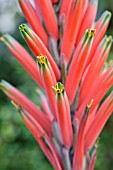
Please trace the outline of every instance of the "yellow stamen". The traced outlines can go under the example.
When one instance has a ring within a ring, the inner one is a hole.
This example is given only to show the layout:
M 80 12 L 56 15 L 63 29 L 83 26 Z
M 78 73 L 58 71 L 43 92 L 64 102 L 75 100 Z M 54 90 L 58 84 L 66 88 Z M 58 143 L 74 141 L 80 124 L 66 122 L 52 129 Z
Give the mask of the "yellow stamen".
M 91 99 L 91 100 L 89 105 L 86 106 L 90 109 L 92 107 L 94 99 Z

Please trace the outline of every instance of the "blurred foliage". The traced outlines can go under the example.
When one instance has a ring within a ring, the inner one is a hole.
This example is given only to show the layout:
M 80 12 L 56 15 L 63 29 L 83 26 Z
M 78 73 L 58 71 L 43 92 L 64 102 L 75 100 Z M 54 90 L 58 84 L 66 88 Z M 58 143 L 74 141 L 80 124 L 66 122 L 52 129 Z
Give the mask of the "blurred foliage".
M 42 152 L 37 143 L 30 133 L 27 129 L 22 120 L 20 115 L 15 110 L 11 104 L 9 99 L 0 91 L 0 170 L 36 170 L 34 169 L 43 170 L 52 170 L 51 166 Z M 39 105 L 38 99 L 35 92 L 35 89 L 37 86 L 24 69 L 11 55 L 4 44 L 0 43 L 0 80 L 4 79 L 8 81 L 19 89 L 24 93 L 38 105 Z M 95 170 L 111 170 L 112 166 L 113 159 L 113 135 L 112 131 L 113 127 L 113 116 L 111 116 L 104 129 L 100 136 L 100 141 L 96 166 Z M 15 31 L 10 33 L 30 52 L 22 38 L 19 32 L 18 28 L 19 24 L 27 21 L 17 12 L 15 16 L 17 21 Z M 112 0 L 107 1 L 107 0 L 99 1 L 98 18 L 104 10 L 109 9 L 113 14 L 113 9 Z M 109 29 L 107 33 L 113 35 L 113 20 L 112 18 Z M 110 58 L 113 58 L 113 47 L 110 54 Z

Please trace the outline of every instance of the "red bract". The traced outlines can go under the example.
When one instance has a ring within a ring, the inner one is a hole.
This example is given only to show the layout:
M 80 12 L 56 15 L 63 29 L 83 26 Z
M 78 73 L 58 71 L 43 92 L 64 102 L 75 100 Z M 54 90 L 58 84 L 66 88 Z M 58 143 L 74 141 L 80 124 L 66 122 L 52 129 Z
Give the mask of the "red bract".
M 51 0 L 34 0 L 34 5 L 31 4 L 29 0 L 19 0 L 19 3 L 23 12 L 33 31 L 29 27 L 22 23 L 19 28 L 22 35 L 29 47 L 36 57 L 36 62 L 29 54 L 18 42 L 8 35 L 4 35 L 0 38 L 7 46 L 10 51 L 14 56 L 24 67 L 35 81 L 43 90 L 37 89 L 38 96 L 40 103 L 40 109 L 34 104 L 23 94 L 14 87 L 5 81 L 1 81 L 0 87 L 9 98 L 13 100 L 13 104 L 21 115 L 26 125 L 37 141 L 55 170 L 93 170 L 95 165 L 98 143 L 98 138 L 105 124 L 113 111 L 113 91 L 100 106 L 100 103 L 104 96 L 113 84 L 113 65 L 111 60 L 110 63 L 106 63 L 112 43 L 112 36 L 104 36 L 108 26 L 112 14 L 108 11 L 105 11 L 100 18 L 95 22 L 98 4 L 98 0 Z

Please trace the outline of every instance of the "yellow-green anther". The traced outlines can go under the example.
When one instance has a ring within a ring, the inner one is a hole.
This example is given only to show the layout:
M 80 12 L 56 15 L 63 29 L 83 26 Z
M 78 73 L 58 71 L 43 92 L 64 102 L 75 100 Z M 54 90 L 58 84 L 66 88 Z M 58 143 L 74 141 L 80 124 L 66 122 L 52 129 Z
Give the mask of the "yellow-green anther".
M 64 87 L 62 83 L 58 82 L 55 87 L 53 86 L 52 85 L 53 92 L 56 94 L 54 95 L 59 94 L 64 94 Z
M 7 89 L 10 89 L 12 87 L 8 84 L 10 83 L 8 83 L 4 80 L 3 79 L 0 83 L 0 89 L 5 92 L 9 90 Z
M 95 35 L 96 31 L 96 29 L 90 29 L 90 33 L 89 36 Z
M 1 38 L 0 36 L 0 40 L 4 42 L 7 46 L 12 46 L 12 42 L 15 40 L 8 34 L 4 34 Z
M 40 64 L 47 64 L 47 58 L 43 55 L 39 54 L 41 55 L 37 56 L 37 62 Z
M 37 61 L 39 68 L 43 70 L 44 72 L 48 67 L 49 69 L 49 63 L 47 57 L 41 54 L 38 56 L 37 57 Z

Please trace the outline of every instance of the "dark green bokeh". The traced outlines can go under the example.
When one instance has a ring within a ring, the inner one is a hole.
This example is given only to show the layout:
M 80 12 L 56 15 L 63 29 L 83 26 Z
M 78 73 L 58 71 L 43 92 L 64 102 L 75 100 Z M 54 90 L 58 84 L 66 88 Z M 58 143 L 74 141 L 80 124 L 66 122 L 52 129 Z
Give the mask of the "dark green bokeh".
M 19 114 L 15 110 L 11 104 L 9 99 L 0 91 L 0 170 L 36 170 L 52 170 L 52 168 L 33 137 L 24 124 Z M 0 43 L 0 80 L 4 79 L 8 81 L 19 89 L 24 93 L 38 105 L 39 105 L 38 100 L 34 89 L 38 86 L 34 82 L 19 63 L 14 59 L 4 44 Z M 113 157 L 113 135 L 112 131 L 113 127 L 113 115 L 107 123 L 103 131 L 100 136 L 100 141 L 98 153 L 98 157 L 95 170 L 111 170 L 113 166 L 112 167 Z M 18 27 L 20 23 L 26 22 L 24 18 L 17 12 L 15 17 L 17 21 L 16 25 L 16 29 L 11 34 L 24 46 L 28 49 L 19 32 Z M 107 9 L 113 13 L 113 9 L 112 0 L 107 1 L 107 0 L 99 1 L 99 5 L 98 16 L 100 16 L 103 11 Z M 113 34 L 113 18 L 108 31 L 108 34 Z M 113 58 L 113 48 L 110 54 L 110 58 Z

